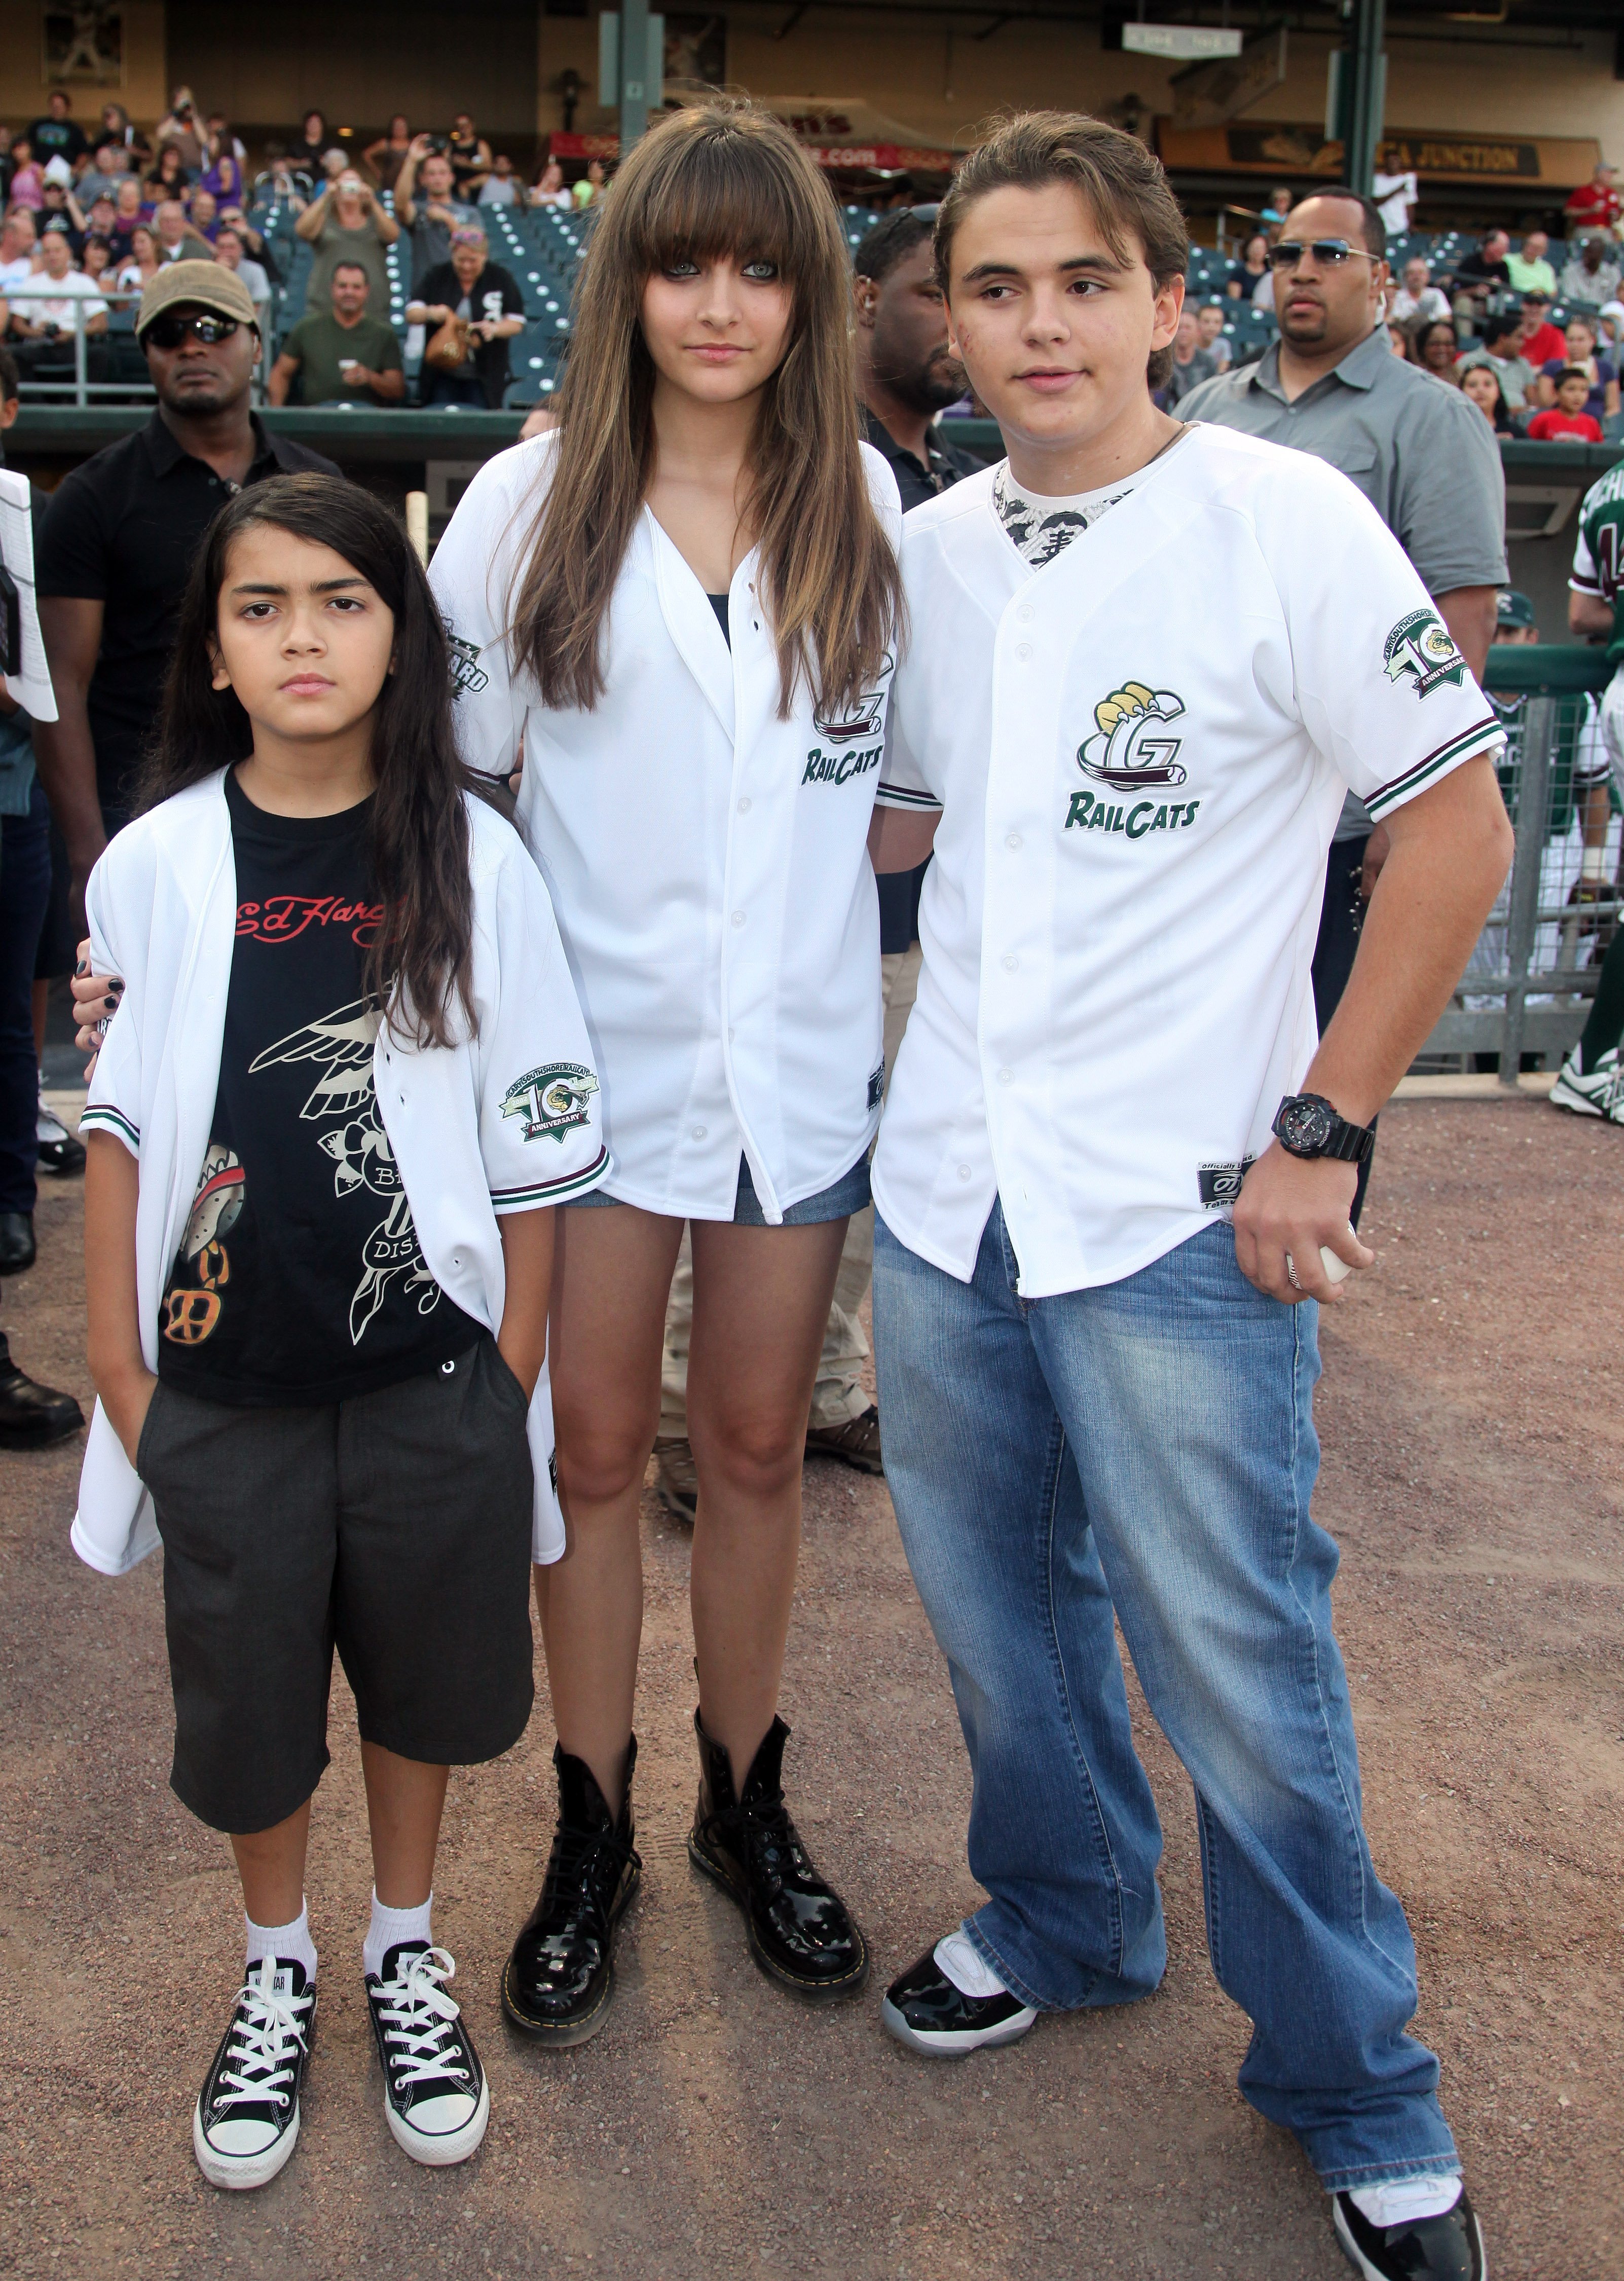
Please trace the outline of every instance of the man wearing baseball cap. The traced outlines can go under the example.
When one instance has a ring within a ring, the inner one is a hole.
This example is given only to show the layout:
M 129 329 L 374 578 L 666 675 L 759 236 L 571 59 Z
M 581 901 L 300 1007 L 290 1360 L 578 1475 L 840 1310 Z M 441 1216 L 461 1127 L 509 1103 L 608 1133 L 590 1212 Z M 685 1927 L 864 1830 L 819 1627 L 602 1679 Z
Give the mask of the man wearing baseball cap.
M 331 461 L 284 437 L 269 435 L 250 409 L 250 386 L 261 348 L 253 302 L 241 277 L 217 262 L 188 259 L 164 266 L 144 290 L 135 326 L 159 399 L 150 421 L 73 469 L 53 494 L 37 556 L 39 613 L 60 715 L 54 724 L 35 723 L 36 762 L 66 847 L 75 939 L 83 930 L 83 885 L 107 838 L 126 821 L 142 747 L 156 718 L 180 601 L 196 553 L 213 514 L 244 485 L 283 471 L 339 472 Z

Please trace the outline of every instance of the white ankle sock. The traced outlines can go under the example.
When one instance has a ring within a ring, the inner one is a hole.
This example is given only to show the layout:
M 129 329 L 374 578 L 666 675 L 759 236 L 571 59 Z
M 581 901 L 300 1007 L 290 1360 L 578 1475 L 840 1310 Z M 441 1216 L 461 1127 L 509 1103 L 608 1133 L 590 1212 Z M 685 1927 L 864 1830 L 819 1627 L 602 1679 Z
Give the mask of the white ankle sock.
M 375 1889 L 372 1895 L 370 1924 L 363 1946 L 364 1974 L 381 1976 L 386 1952 L 400 1943 L 416 1941 L 432 1945 L 431 1917 L 433 1893 L 418 1908 L 395 1909 L 380 1903 Z
M 274 1927 L 261 1926 L 244 1914 L 247 1966 L 251 1966 L 267 1956 L 297 1961 L 304 1968 L 307 1980 L 314 1980 L 317 1966 L 317 1953 L 309 1929 L 306 1906 L 302 1904 L 298 1916 L 289 1924 Z
M 1349 2191 L 1349 2200 L 1371 2224 L 1383 2228 L 1413 2223 L 1443 2214 L 1453 2208 L 1462 2191 L 1462 2173 L 1458 2171 L 1419 2173 Z
M 961 1927 L 938 1942 L 933 1952 L 934 1960 L 954 1985 L 968 1997 L 982 1999 L 1006 1991 L 1005 1983 L 987 1964 Z

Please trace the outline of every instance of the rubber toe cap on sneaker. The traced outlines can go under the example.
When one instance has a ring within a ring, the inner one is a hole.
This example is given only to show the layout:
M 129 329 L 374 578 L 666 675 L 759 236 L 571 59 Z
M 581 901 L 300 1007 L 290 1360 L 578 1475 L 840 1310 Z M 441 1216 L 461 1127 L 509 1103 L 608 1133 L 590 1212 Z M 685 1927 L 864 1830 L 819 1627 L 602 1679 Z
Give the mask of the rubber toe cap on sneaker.
M 211 2149 L 219 2156 L 249 2160 L 262 2153 L 281 2136 L 275 2126 L 267 2120 L 228 2116 L 205 2126 L 204 2136 Z

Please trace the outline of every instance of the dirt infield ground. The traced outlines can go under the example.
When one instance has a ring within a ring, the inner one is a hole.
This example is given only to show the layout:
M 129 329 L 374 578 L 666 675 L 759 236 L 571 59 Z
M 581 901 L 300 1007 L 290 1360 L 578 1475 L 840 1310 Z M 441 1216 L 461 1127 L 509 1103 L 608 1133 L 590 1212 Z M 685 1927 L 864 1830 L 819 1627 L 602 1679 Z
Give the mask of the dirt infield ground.
M 693 1789 L 684 1540 L 647 1500 L 648 1637 L 639 1709 L 643 1896 L 628 1925 L 613 2024 L 582 2051 L 543 2059 L 507 2038 L 494 1999 L 505 1945 L 532 1899 L 551 1784 L 545 1700 L 522 1745 L 496 1766 L 452 1778 L 436 1916 L 491 2077 L 494 2118 L 483 2152 L 460 2171 L 414 2170 L 387 2137 L 358 1974 L 368 1875 L 349 1697 L 335 1689 L 334 1763 L 318 1802 L 310 1894 L 323 2000 L 301 2144 L 283 2177 L 257 2196 L 216 2195 L 192 2166 L 188 2115 L 240 1963 L 238 1906 L 225 1850 L 171 1798 L 159 1563 L 112 1583 L 80 1566 L 66 1545 L 78 1449 L 0 1463 L 0 2271 L 38 2277 L 1184 2277 L 1321 2281 L 1344 2271 L 1316 2184 L 1294 2148 L 1244 2107 L 1233 2084 L 1246 2032 L 1206 1968 L 1188 1789 L 1143 1718 L 1141 1740 L 1166 1820 L 1171 1968 L 1162 1993 L 1132 2011 L 1048 2021 L 1012 2052 L 932 2069 L 889 2043 L 871 1997 L 835 2014 L 804 2015 L 754 1973 L 727 1904 L 691 1874 L 682 1844 Z M 1326 1328 L 1319 1515 L 1345 1547 L 1338 1594 L 1377 1862 L 1409 1906 L 1422 1957 L 1422 2011 L 1500 2281 L 1598 2281 L 1624 2273 L 1619 2115 L 1624 1641 L 1619 1603 L 1624 1340 L 1624 1135 L 1522 1102 L 1395 1107 L 1385 1119 L 1369 1218 L 1380 1264 Z M 901 1558 L 885 1490 L 824 1461 L 808 1470 L 806 1552 L 786 1691 L 792 1795 L 809 1838 L 862 1915 L 882 1983 L 974 1900 L 961 1851 L 967 1780 L 949 1694 Z M 3 1318 L 27 1367 L 81 1392 L 78 1193 L 46 1187 L 40 1269 L 3 1293 Z

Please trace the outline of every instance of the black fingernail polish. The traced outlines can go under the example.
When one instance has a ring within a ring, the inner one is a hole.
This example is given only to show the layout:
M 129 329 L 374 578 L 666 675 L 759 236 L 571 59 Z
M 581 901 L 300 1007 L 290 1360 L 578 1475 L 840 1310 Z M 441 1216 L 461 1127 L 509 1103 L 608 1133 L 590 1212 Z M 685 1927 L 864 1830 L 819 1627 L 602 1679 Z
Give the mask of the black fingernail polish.
M 109 1011 L 116 1010 L 118 1001 L 116 995 L 109 994 L 104 998 L 104 1004 Z

